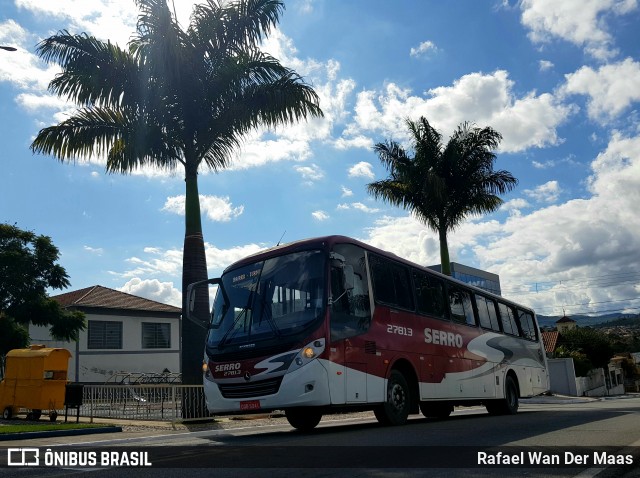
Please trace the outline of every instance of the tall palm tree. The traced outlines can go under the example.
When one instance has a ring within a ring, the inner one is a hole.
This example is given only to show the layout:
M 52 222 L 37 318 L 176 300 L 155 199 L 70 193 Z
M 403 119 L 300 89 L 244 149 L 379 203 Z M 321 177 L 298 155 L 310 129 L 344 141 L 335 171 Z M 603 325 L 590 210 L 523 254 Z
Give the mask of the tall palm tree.
M 140 10 L 136 32 L 126 50 L 84 34 L 73 35 L 66 31 L 61 31 L 37 44 L 37 54 L 46 61 L 59 63 L 63 70 L 49 84 L 50 91 L 75 102 L 79 109 L 61 124 L 42 129 L 30 147 L 34 152 L 53 155 L 63 162 L 81 157 L 107 156 L 107 172 L 127 173 L 144 165 L 167 169 L 184 168 L 186 185 L 185 231 L 182 280 L 183 308 L 188 284 L 208 278 L 199 201 L 197 176 L 201 166 L 217 172 L 229 165 L 231 153 L 237 149 L 246 133 L 261 125 L 272 127 L 312 116 L 322 116 L 317 94 L 296 72 L 281 65 L 278 60 L 259 50 L 259 43 L 278 22 L 285 5 L 279 0 L 210 0 L 194 7 L 188 28 L 183 30 L 164 0 L 135 0 Z M 204 329 L 182 320 L 182 373 L 184 384 L 201 382 L 202 345 L 204 340 Z M 197 299 L 195 315 L 206 316 L 208 307 L 208 295 L 204 293 Z
M 503 137 L 490 127 L 478 128 L 466 122 L 459 125 L 447 143 L 443 144 L 441 134 L 434 129 L 425 118 L 421 117 L 418 121 L 406 120 L 412 143 L 413 158 L 397 143 L 389 140 L 375 145 L 374 150 L 389 173 L 388 178 L 367 184 L 367 191 L 376 198 L 412 211 L 418 218 L 439 235 L 442 273 L 451 274 L 447 235 L 464 221 L 468 215 L 489 213 L 496 210 L 503 202 L 498 195 L 512 190 L 517 184 L 518 180 L 505 170 L 494 171 L 493 166 L 496 156 L 494 152 Z

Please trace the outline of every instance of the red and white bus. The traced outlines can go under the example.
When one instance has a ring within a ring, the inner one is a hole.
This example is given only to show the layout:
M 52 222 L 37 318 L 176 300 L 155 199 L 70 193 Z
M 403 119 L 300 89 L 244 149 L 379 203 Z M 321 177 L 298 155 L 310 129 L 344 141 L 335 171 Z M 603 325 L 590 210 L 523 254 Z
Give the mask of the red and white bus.
M 205 283 L 218 285 L 205 346 L 204 387 L 208 409 L 212 414 L 283 410 L 291 426 L 305 431 L 316 427 L 323 414 L 338 410 L 373 410 L 381 424 L 402 425 L 411 412 L 444 419 L 456 405 L 483 404 L 491 414 L 516 414 L 520 397 L 534 396 L 548 390 L 548 371 L 544 347 L 533 310 L 344 236 L 327 236 L 278 246 L 233 263 L 220 278 L 190 285 L 190 297 Z

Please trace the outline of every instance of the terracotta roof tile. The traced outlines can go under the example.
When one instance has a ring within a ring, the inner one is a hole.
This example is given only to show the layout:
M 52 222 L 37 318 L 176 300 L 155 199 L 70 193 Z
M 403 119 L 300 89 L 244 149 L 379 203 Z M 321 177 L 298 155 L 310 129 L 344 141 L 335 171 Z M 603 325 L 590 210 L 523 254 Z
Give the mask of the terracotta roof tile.
M 102 286 L 94 286 L 50 297 L 65 307 L 90 307 L 112 309 L 127 309 L 152 312 L 159 312 L 182 313 L 180 308 L 147 299 L 122 292 Z
M 542 336 L 543 342 L 545 346 L 545 351 L 549 353 L 553 353 L 557 346 L 558 341 L 559 333 L 558 331 L 546 331 L 542 332 Z

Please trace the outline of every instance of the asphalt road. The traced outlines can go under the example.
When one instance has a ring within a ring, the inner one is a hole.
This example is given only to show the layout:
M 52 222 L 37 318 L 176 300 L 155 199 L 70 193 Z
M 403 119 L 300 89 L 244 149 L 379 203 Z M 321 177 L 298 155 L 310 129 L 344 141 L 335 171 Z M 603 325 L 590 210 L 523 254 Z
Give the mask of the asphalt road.
M 518 415 L 491 417 L 481 408 L 457 409 L 449 419 L 439 421 L 413 417 L 407 425 L 400 427 L 380 427 L 370 414 L 364 414 L 325 418 L 314 432 L 305 434 L 294 431 L 283 419 L 247 421 L 233 427 L 212 426 L 197 431 L 160 429 L 125 432 L 117 435 L 74 437 L 13 442 L 10 447 L 38 447 L 42 459 L 47 448 L 63 458 L 70 456 L 58 452 L 85 453 L 84 459 L 92 452 L 98 462 L 103 452 L 115 450 L 114 460 L 122 460 L 122 451 L 129 451 L 129 461 L 142 457 L 153 463 L 153 467 L 117 467 L 99 468 L 62 465 L 49 467 L 0 467 L 0 476 L 49 477 L 87 474 L 94 478 L 121 477 L 197 477 L 201 476 L 230 477 L 242 476 L 323 477 L 351 476 L 386 477 L 425 476 L 436 477 L 463 476 L 468 478 L 484 476 L 569 477 L 640 477 L 640 397 L 570 403 L 539 403 L 523 402 Z M 562 466 L 530 465 L 532 451 L 542 460 L 553 461 L 556 456 Z M 524 464 L 504 467 L 506 455 L 512 462 L 524 456 Z M 477 466 L 482 452 L 488 464 Z M 498 460 L 501 467 L 490 466 Z M 0 446 L 0 464 L 4 452 Z

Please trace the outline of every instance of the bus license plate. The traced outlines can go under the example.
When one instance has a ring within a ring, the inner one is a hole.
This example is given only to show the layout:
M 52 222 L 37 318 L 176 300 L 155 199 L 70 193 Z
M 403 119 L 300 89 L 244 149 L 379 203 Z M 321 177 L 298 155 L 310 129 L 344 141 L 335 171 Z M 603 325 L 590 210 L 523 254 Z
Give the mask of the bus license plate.
M 240 404 L 240 410 L 257 410 L 261 408 L 260 401 L 258 400 L 253 400 L 249 401 L 241 401 Z

